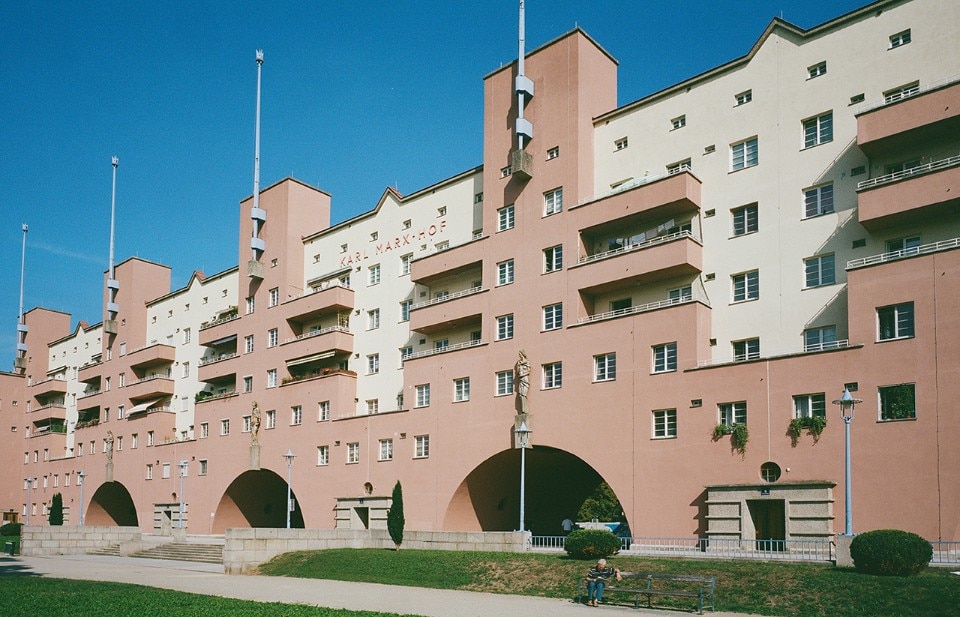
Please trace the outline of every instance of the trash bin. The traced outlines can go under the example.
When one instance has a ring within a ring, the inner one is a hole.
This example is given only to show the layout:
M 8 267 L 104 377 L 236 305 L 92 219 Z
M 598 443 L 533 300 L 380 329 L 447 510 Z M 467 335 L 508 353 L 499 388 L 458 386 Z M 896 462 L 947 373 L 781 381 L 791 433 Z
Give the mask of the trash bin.
M 14 555 L 14 543 L 12 542 L 5 542 L 5 549 L 4 549 L 6 554 L 12 556 Z

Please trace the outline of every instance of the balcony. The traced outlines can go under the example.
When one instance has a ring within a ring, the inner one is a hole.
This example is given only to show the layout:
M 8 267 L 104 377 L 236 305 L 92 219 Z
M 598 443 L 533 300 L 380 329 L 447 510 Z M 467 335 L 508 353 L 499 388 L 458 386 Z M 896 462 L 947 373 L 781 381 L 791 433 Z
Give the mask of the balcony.
M 280 345 L 283 347 L 288 366 L 300 364 L 333 356 L 338 353 L 351 353 L 353 349 L 353 337 L 348 328 L 341 326 L 332 326 L 312 331 L 286 340 Z
M 62 422 L 66 420 L 66 406 L 62 403 L 51 403 L 38 408 L 32 409 L 29 415 L 29 419 L 35 424 L 43 422 L 48 422 L 52 420 L 58 420 Z
M 702 302 L 706 304 L 705 300 L 700 298 L 695 299 L 693 295 L 687 295 L 678 298 L 665 300 L 594 314 L 579 318 L 576 326 L 578 326 L 610 320 L 630 315 L 634 315 L 668 308 L 697 301 Z
M 631 219 L 666 219 L 672 217 L 693 214 L 699 211 L 701 196 L 701 183 L 686 167 L 678 173 L 670 173 L 659 176 L 632 181 L 620 186 L 612 193 L 583 202 L 570 209 L 575 218 L 577 228 L 583 229 L 615 221 L 627 222 Z
M 960 79 L 954 78 L 950 81 L 909 89 L 889 97 L 882 104 L 857 115 L 858 128 L 857 143 L 869 156 L 874 157 L 903 150 L 905 146 L 912 146 L 930 141 L 941 141 L 947 136 L 960 134 L 960 105 L 956 105 L 960 97 Z
M 851 270 L 905 259 L 920 255 L 927 255 L 933 253 L 950 250 L 954 250 L 960 248 L 960 238 L 953 238 L 953 239 L 922 245 L 918 247 L 903 249 L 872 256 L 848 261 L 846 265 L 846 270 Z
M 202 391 L 197 394 L 195 398 L 195 403 L 198 404 L 220 400 L 236 396 L 239 394 L 236 390 L 232 389 L 223 392 L 211 393 L 207 391 Z
M 702 270 L 702 244 L 688 231 L 682 231 L 639 243 L 582 257 L 578 263 L 569 268 L 569 284 L 584 293 L 597 294 L 649 283 L 669 278 L 694 275 Z
M 222 353 L 202 359 L 198 367 L 198 379 L 202 382 L 208 382 L 215 381 L 236 373 L 235 363 L 229 361 L 239 356 L 235 351 L 231 353 Z
M 438 348 L 424 350 L 403 356 L 402 360 L 406 362 L 426 357 L 430 357 L 440 354 L 453 352 L 482 346 L 488 344 L 484 340 L 472 340 L 445 346 Z
M 30 394 L 38 399 L 47 396 L 57 394 L 65 395 L 67 391 L 67 382 L 65 378 L 52 378 L 38 382 L 34 382 L 30 387 Z
M 411 330 L 428 334 L 436 331 L 454 329 L 458 328 L 468 323 L 479 321 L 482 314 L 482 307 L 480 301 L 465 299 L 489 291 L 482 287 L 473 287 L 455 293 L 414 304 L 411 308 L 409 326 Z
M 347 311 L 354 309 L 354 298 L 355 292 L 337 279 L 323 283 L 325 284 L 318 289 L 282 303 L 283 310 L 288 321 L 301 323 L 313 320 L 325 313 Z
M 147 398 L 160 398 L 166 396 L 172 396 L 174 393 L 174 381 L 170 376 L 170 372 L 155 374 L 129 384 L 124 387 L 124 392 L 125 396 L 135 403 Z
M 85 383 L 94 383 L 99 384 L 101 378 L 102 362 L 100 359 L 84 365 L 79 368 L 78 375 L 78 381 Z
M 479 270 L 483 263 L 486 235 L 462 244 L 439 251 L 431 255 L 414 260 L 411 264 L 411 280 L 422 285 L 429 286 L 435 281 L 442 278 L 455 276 L 470 269 Z
M 232 312 L 224 316 L 206 323 L 201 326 L 199 334 L 199 343 L 203 346 L 208 346 L 214 344 L 219 341 L 229 339 L 231 336 L 236 338 L 239 327 L 239 316 L 236 312 Z
M 141 370 L 160 365 L 170 364 L 176 360 L 176 351 L 175 347 L 165 344 L 155 343 L 153 344 L 139 348 L 127 353 L 127 360 L 131 368 L 135 370 Z
M 35 426 L 31 432 L 30 437 L 32 439 L 52 435 L 59 435 L 61 437 L 67 433 L 67 427 L 63 424 L 48 424 L 41 426 Z
M 871 230 L 907 223 L 915 224 L 920 218 L 942 218 L 955 217 L 960 210 L 960 194 L 956 189 L 960 184 L 960 155 L 867 180 L 858 184 L 858 212 L 860 224 Z

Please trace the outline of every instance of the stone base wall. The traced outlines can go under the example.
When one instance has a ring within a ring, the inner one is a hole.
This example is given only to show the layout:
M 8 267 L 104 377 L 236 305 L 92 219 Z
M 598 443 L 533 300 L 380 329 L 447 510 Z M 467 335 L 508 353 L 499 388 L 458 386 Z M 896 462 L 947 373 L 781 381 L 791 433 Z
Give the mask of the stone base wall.
M 28 556 L 83 554 L 113 545 L 121 545 L 121 554 L 128 554 L 138 549 L 141 542 L 141 533 L 139 527 L 104 527 L 36 526 L 24 526 L 21 533 L 21 555 Z
M 259 565 L 282 553 L 305 550 L 322 550 L 340 548 L 371 548 L 382 549 L 395 548 L 387 530 L 330 530 L 308 529 L 237 528 L 226 530 L 223 555 L 225 572 L 229 574 L 253 574 Z M 529 536 L 529 532 L 453 532 L 431 531 L 405 531 L 402 549 L 420 549 L 509 552 L 525 552 Z

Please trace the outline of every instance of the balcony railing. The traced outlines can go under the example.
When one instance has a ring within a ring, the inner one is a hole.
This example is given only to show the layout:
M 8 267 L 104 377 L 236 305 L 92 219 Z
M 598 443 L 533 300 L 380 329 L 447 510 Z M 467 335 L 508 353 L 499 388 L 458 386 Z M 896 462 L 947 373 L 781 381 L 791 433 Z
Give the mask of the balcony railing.
M 579 264 L 584 264 L 647 248 L 653 246 L 673 241 L 685 237 L 696 239 L 693 235 L 691 231 L 684 230 L 676 233 L 660 236 L 644 242 L 636 243 L 625 246 L 615 249 L 582 257 L 578 261 Z
M 919 255 L 923 255 L 953 249 L 960 248 L 960 238 L 951 239 L 900 250 L 848 261 L 845 268 L 849 270 L 907 258 Z
M 200 331 L 214 327 L 218 325 L 232 321 L 240 318 L 239 313 L 235 313 L 224 317 L 201 324 Z
M 51 434 L 67 434 L 67 427 L 64 425 L 55 425 L 53 426 L 35 427 L 30 436 L 31 438 Z
M 59 402 L 48 403 L 36 408 L 30 410 L 31 413 L 38 412 L 49 409 L 54 408 L 66 408 L 65 402 L 61 401 Z
M 903 180 L 909 178 L 919 176 L 949 168 L 960 166 L 960 155 L 928 163 L 911 168 L 859 182 L 857 186 L 858 191 Z
M 697 299 L 692 295 L 684 295 L 678 298 L 670 299 L 614 310 L 592 315 L 578 319 L 578 324 L 583 324 L 606 320 L 628 315 L 646 312 L 663 308 L 692 302 Z
M 199 362 L 198 367 L 206 366 L 237 357 L 239 354 L 235 352 L 234 353 L 220 354 L 216 356 L 212 356 L 208 358 L 204 358 Z
M 692 172 L 691 166 L 687 164 L 682 164 L 669 170 L 664 173 L 636 178 L 623 183 L 606 193 L 592 196 L 581 200 L 577 205 L 578 207 L 591 202 L 599 200 L 624 191 L 684 172 Z
M 474 287 L 424 301 L 416 303 L 411 306 L 411 310 L 417 309 L 437 304 L 478 293 L 485 289 L 481 286 Z
M 159 379 L 171 379 L 171 371 L 167 371 L 163 373 L 158 373 L 152 374 L 141 379 L 125 384 L 128 386 L 132 386 L 148 382 Z
M 884 96 L 884 100 L 864 109 L 856 114 L 859 115 L 890 105 L 904 99 L 913 97 L 960 81 L 960 76 L 954 76 L 949 78 L 930 83 L 923 86 L 918 86 L 902 90 L 890 95 Z
M 289 338 L 284 341 L 284 344 L 306 339 L 313 337 L 318 336 L 332 332 L 342 332 L 347 334 L 351 334 L 349 328 L 345 326 L 336 325 L 320 329 L 310 331 L 294 337 Z
M 283 303 L 285 304 L 293 301 L 331 288 L 340 287 L 346 289 L 351 289 L 350 283 L 337 279 L 323 281 L 319 284 L 309 287 L 309 289 L 302 294 L 288 299 Z
M 213 394 L 211 392 L 208 396 L 202 397 L 198 396 L 194 399 L 197 404 L 226 398 L 234 396 L 238 394 L 238 391 L 234 390 L 231 390 L 226 392 Z
M 486 342 L 482 340 L 471 340 L 473 341 L 464 342 L 433 349 L 429 349 L 409 354 L 402 357 L 402 361 L 410 360 L 439 354 L 483 345 Z
M 53 377 L 39 381 L 34 382 L 29 385 L 32 387 L 39 386 L 44 384 L 48 384 L 52 382 L 57 383 L 66 383 L 68 378 L 61 376 L 56 376 L 58 377 Z
M 834 350 L 847 349 L 861 346 L 861 344 L 851 343 L 846 339 L 834 341 L 807 345 L 801 348 L 778 351 L 773 353 L 745 354 L 742 357 L 738 356 L 731 358 L 715 360 L 708 360 L 702 361 L 697 364 L 697 368 L 744 363 L 762 360 L 768 360 L 811 353 L 815 353 Z
M 90 391 L 77 395 L 77 400 L 79 400 L 101 394 L 102 390 L 98 389 Z

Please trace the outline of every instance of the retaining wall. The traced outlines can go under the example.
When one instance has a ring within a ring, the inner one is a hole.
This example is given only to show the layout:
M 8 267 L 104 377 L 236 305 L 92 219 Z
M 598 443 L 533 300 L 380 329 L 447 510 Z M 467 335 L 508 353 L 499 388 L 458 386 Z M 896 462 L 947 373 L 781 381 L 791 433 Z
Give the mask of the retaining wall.
M 82 527 L 64 526 L 23 526 L 21 533 L 21 555 L 28 556 L 83 554 L 112 545 L 121 545 L 121 554 L 129 554 L 139 549 L 141 542 L 141 530 L 137 527 L 96 527 L 86 526 Z

